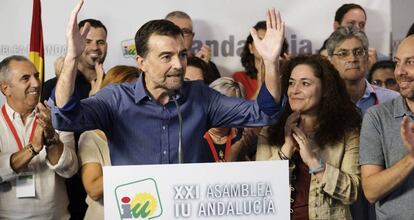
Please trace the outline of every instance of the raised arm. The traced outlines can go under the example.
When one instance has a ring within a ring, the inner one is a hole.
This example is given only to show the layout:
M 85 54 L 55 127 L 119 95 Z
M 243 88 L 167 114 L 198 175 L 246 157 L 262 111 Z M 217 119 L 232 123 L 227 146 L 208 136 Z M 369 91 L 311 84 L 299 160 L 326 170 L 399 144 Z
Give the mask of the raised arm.
M 85 42 L 86 36 L 90 28 L 90 24 L 86 23 L 81 33 L 78 27 L 77 20 L 77 16 L 84 2 L 83 0 L 80 0 L 71 13 L 66 31 L 67 41 L 67 51 L 64 62 L 61 74 L 57 82 L 56 89 L 56 97 L 55 95 L 56 105 L 60 108 L 64 106 L 72 95 L 74 91 L 78 60 L 83 51 L 85 47 Z
M 266 86 L 276 102 L 279 102 L 281 98 L 281 84 L 279 68 L 279 58 L 281 51 L 283 43 L 284 37 L 284 22 L 283 22 L 279 12 L 273 8 L 267 11 L 266 22 L 267 29 L 264 37 L 262 40 L 258 38 L 257 31 L 253 28 L 251 28 L 250 33 L 253 38 L 255 47 L 263 59 L 265 68 L 265 82 Z

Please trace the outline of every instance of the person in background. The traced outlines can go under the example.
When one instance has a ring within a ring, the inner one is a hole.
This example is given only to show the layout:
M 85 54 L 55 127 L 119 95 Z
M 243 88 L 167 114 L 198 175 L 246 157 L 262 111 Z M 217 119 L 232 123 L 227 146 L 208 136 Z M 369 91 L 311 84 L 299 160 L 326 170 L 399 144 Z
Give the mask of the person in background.
M 339 27 L 348 27 L 353 26 L 358 29 L 365 33 L 365 29 L 367 22 L 367 16 L 366 12 L 363 7 L 357 4 L 351 3 L 347 3 L 338 8 L 335 14 L 333 27 L 335 32 Z M 385 60 L 389 60 L 389 57 L 383 54 L 377 52 L 376 48 L 367 48 L 368 60 L 368 68 L 371 68 L 373 64 L 379 61 Z
M 241 63 L 245 70 L 234 73 L 232 77 L 243 85 L 246 91 L 246 99 L 250 100 L 256 98 L 258 90 L 259 89 L 264 79 L 264 65 L 263 60 L 259 53 L 254 45 L 252 35 L 251 37 L 250 33 L 245 42 L 241 56 Z M 253 28 L 257 31 L 259 38 L 262 39 L 266 33 L 266 21 L 259 21 Z M 281 54 L 282 58 L 287 58 L 288 46 L 286 40 L 284 40 Z
M 102 167 L 111 165 L 109 150 L 106 136 L 103 131 L 96 129 L 98 130 L 87 131 L 83 132 L 80 137 L 78 147 L 78 153 L 80 168 L 81 166 L 80 173 L 83 185 L 87 193 L 86 202 L 88 206 L 84 219 L 87 220 L 104 220 L 103 193 L 103 176 Z M 135 67 L 131 66 L 119 65 L 109 69 L 103 81 L 99 86 L 102 88 L 112 83 L 135 82 L 139 75 L 139 70 Z
M 211 67 L 200 58 L 194 56 L 187 59 L 187 67 L 184 78 L 186 80 L 200 80 L 204 81 L 205 84 L 208 85 L 212 82 L 217 79 L 216 74 L 212 73 Z
M 289 160 L 291 195 L 291 220 L 306 219 L 352 219 L 349 207 L 358 197 L 360 183 L 359 154 L 359 131 L 361 118 L 355 106 L 351 101 L 344 84 L 337 71 L 329 62 L 318 55 L 298 56 L 288 61 L 282 73 L 282 91 L 288 98 L 288 105 L 279 122 L 275 125 L 262 129 L 259 137 L 256 156 L 256 160 Z
M 397 92 L 380 87 L 374 86 L 371 85 L 366 78 L 368 71 L 368 40 L 364 32 L 354 26 L 340 27 L 329 36 L 326 46 L 329 60 L 335 67 L 344 81 L 349 95 L 350 95 L 351 99 L 361 111 L 362 115 L 364 114 L 369 107 L 386 101 L 394 98 L 398 96 Z
M 248 131 L 244 132 L 244 128 L 210 128 L 204 135 L 204 139 L 203 146 L 206 151 L 203 155 L 203 162 L 225 162 L 230 161 L 245 160 L 246 157 L 250 157 L 255 153 L 257 137 L 253 133 Z M 243 86 L 230 77 L 221 77 L 210 84 L 210 88 L 211 88 L 226 96 L 233 97 L 244 98 L 245 94 Z M 251 152 L 246 152 L 247 150 Z
M 395 63 L 392 61 L 380 61 L 376 63 L 375 63 L 370 70 L 370 71 L 367 78 L 369 82 L 373 85 L 385 88 L 399 92 L 399 87 L 394 74 L 395 67 Z
M 187 50 L 187 54 L 188 58 L 194 57 L 194 56 L 199 58 L 209 65 L 213 78 L 218 78 L 221 76 L 219 71 L 215 63 L 211 59 L 211 49 L 205 44 L 194 54 L 192 49 L 193 41 L 195 34 L 193 30 L 193 23 L 191 17 L 186 13 L 182 11 L 172 11 L 165 16 L 165 19 L 171 21 L 181 29 L 183 33 L 184 37 L 184 44 Z
M 73 137 L 68 139 L 62 137 L 52 126 L 51 121 L 50 108 L 39 101 L 41 86 L 39 78 L 39 73 L 28 58 L 20 56 L 10 56 L 0 61 L 0 88 L 6 99 L 6 103 L 1 107 L 0 126 L 0 219 L 23 219 L 46 220 L 66 220 L 71 217 L 67 207 L 69 202 L 65 184 L 65 178 L 69 178 L 77 172 L 78 166 Z

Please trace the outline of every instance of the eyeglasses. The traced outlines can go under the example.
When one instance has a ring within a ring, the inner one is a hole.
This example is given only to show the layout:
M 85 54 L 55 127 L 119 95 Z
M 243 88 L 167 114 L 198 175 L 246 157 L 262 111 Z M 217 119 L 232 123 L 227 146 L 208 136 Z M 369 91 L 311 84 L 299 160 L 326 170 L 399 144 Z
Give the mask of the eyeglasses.
M 336 53 L 331 54 L 339 57 L 337 58 L 339 58 L 343 59 L 348 57 L 349 56 L 350 56 L 352 50 L 352 54 L 356 57 L 359 58 L 365 56 L 367 52 L 363 47 L 359 47 L 351 50 L 347 50 L 343 49 L 340 50 Z
M 393 79 L 389 78 L 391 79 L 386 79 L 385 81 L 377 80 L 373 80 L 371 83 L 374 85 L 382 87 L 385 85 L 386 88 L 393 86 L 395 86 L 397 82 L 395 81 L 397 80 Z
M 187 28 L 183 28 L 181 29 L 182 31 L 184 36 L 192 36 L 194 34 L 193 31 Z

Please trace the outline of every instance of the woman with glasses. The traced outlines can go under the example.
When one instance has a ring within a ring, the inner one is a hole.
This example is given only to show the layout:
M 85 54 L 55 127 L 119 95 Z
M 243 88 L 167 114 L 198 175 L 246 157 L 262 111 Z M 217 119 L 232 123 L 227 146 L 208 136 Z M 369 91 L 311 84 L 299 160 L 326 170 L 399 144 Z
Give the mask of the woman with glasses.
M 368 81 L 372 84 L 381 87 L 393 90 L 399 92 L 399 87 L 396 81 L 394 73 L 395 65 L 394 61 L 390 61 L 386 60 L 388 61 L 380 61 L 374 64 L 371 69 L 368 76 Z

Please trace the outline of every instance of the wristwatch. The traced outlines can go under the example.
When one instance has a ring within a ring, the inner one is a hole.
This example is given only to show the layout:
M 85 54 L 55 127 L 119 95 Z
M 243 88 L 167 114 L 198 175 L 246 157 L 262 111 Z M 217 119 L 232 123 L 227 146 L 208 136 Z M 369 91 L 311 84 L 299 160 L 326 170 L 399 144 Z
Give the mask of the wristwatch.
M 59 135 L 59 134 L 55 132 L 54 136 L 51 138 L 44 138 L 44 144 L 47 148 L 48 147 L 52 145 L 58 144 L 60 142 Z

